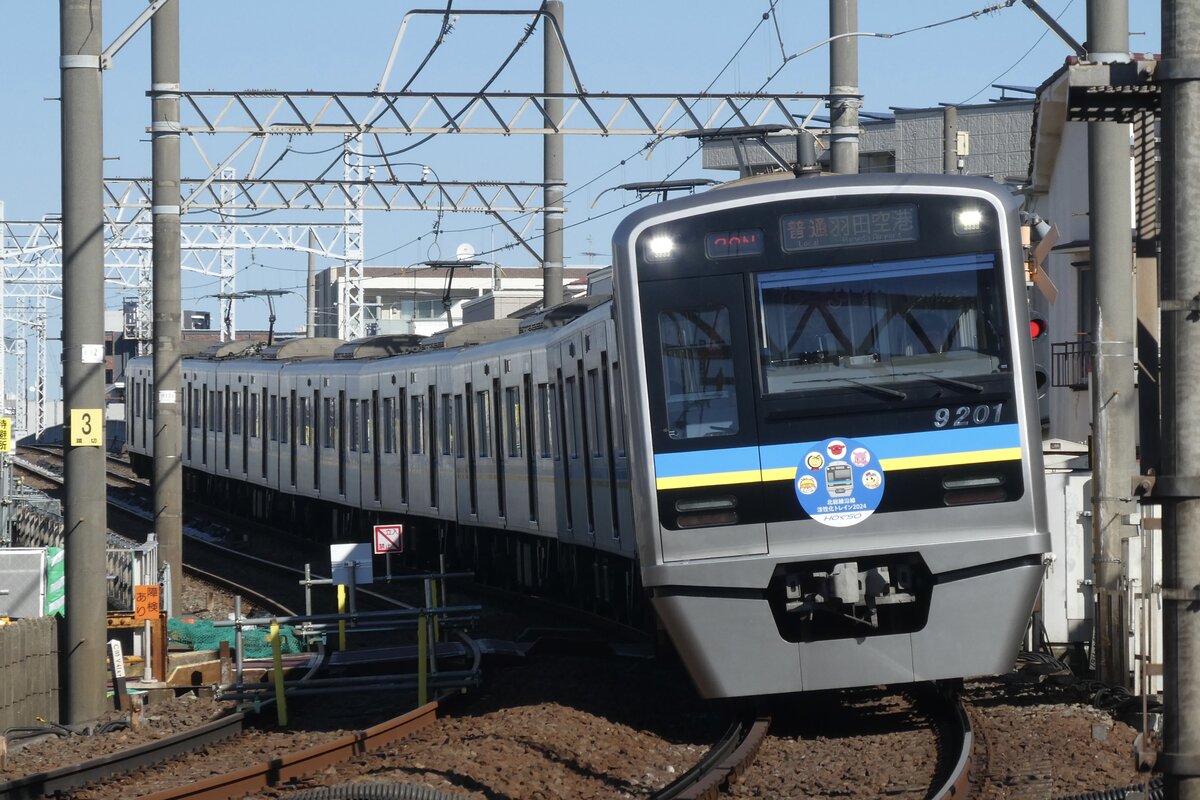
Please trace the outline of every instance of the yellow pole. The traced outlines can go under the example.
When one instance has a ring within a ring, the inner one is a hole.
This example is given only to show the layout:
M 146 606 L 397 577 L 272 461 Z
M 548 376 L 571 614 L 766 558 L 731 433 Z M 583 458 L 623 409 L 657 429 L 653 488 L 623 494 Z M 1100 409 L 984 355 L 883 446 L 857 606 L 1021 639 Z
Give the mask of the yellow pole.
M 346 587 L 343 585 L 337 585 L 337 600 L 338 614 L 344 616 L 346 612 L 347 596 Z M 339 619 L 338 629 L 339 633 L 339 649 L 343 651 L 346 649 L 346 626 L 345 619 Z
M 426 614 L 419 614 L 417 630 L 418 640 L 418 706 L 423 706 L 428 702 L 427 681 L 427 663 L 428 639 Z
M 288 721 L 286 701 L 284 690 L 284 674 L 282 660 L 282 644 L 278 622 L 273 619 L 271 625 L 268 640 L 272 644 L 274 681 L 276 693 L 277 717 L 279 725 L 286 726 Z
M 435 643 L 440 642 L 440 615 L 435 614 L 433 617 L 433 640 Z M 434 580 L 431 585 L 432 587 L 432 604 L 433 608 L 438 608 L 440 604 L 438 596 L 438 583 Z

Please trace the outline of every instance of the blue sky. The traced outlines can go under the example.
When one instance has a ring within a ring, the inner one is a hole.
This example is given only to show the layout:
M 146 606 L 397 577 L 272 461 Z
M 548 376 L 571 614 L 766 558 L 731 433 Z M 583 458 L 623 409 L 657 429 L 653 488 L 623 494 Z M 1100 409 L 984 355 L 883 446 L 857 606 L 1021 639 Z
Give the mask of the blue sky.
M 775 0 L 774 19 L 762 20 L 772 0 L 565 0 L 567 43 L 586 89 L 595 92 L 699 92 L 715 80 L 714 90 L 755 91 L 779 68 L 784 56 L 816 45 L 828 36 L 826 0 Z M 443 4 L 364 0 L 333 3 L 308 0 L 182 0 L 182 85 L 189 90 L 265 88 L 368 91 L 378 83 L 404 12 Z M 1023 4 L 942 25 L 927 26 L 987 8 L 989 0 L 860 0 L 859 30 L 903 35 L 859 39 L 859 76 L 866 110 L 986 101 L 999 95 L 992 83 L 1037 86 L 1062 64 L 1070 50 Z M 8 220 L 35 220 L 59 209 L 58 3 L 51 0 L 0 0 L 0 197 Z M 647 159 L 640 136 L 587 137 L 566 138 L 567 216 L 567 264 L 606 263 L 610 234 L 630 196 L 604 190 L 623 183 L 673 177 L 730 177 L 702 170 L 692 141 L 665 141 Z M 122 50 L 104 77 L 106 177 L 149 176 L 149 26 Z M 482 253 L 513 241 L 485 215 L 446 215 L 434 242 L 434 213 L 367 214 L 365 252 L 371 265 L 405 265 L 449 255 L 464 241 Z M 432 167 L 443 180 L 539 181 L 541 177 L 541 137 L 439 136 L 399 158 Z M 517 42 L 526 19 L 462 17 L 413 85 L 414 90 L 473 91 L 481 87 Z M 273 252 L 238 255 L 238 288 L 302 288 L 306 257 Z M 788 64 L 766 88 L 773 91 L 823 93 L 828 85 L 828 49 L 821 46 Z M 427 16 L 410 24 L 392 76 L 393 90 L 410 77 L 437 35 L 439 19 Z M 541 31 L 498 78 L 492 90 L 535 91 L 541 86 Z M 1160 48 L 1159 2 L 1137 0 L 1130 3 L 1131 51 L 1158 52 Z M 146 5 L 142 0 L 107 0 L 104 4 L 104 42 L 111 42 Z M 303 155 L 293 151 L 275 170 L 274 177 L 303 178 L 318 175 L 337 154 Z M 1086 0 L 1041 0 L 1078 40 L 1086 39 Z M 185 274 L 184 308 L 216 311 L 214 279 Z M 279 329 L 290 330 L 302 323 L 301 293 L 279 301 Z M 239 327 L 265 326 L 266 304 L 251 300 L 238 308 Z M 183 175 L 198 178 L 207 174 L 193 147 L 184 142 Z M 241 138 L 230 134 L 202 141 L 210 157 L 230 151 Z M 324 150 L 337 142 L 332 138 L 304 137 L 291 143 L 295 150 Z M 493 255 L 502 265 L 525 266 L 532 262 L 515 249 Z M 457 0 L 455 8 L 533 8 L 536 2 L 509 6 Z M 391 137 L 384 145 L 394 150 L 416 143 L 420 137 Z M 107 303 L 117 309 L 122 291 L 114 288 Z M 284 224 L 304 216 L 259 218 Z

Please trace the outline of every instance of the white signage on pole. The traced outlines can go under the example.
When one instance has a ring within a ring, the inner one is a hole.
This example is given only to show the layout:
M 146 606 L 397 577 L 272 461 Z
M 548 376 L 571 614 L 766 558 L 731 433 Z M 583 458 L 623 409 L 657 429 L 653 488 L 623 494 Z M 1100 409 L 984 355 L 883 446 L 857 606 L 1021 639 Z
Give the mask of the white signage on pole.
M 330 550 L 332 582 L 336 585 L 365 585 L 373 582 L 372 550 L 370 545 L 362 543 L 360 544 L 330 544 Z

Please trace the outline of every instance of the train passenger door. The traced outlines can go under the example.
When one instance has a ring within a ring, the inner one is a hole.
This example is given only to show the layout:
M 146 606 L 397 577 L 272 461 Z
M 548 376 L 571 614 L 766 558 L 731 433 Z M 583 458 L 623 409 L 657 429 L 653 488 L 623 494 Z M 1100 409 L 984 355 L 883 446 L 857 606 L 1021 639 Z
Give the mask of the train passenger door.
M 646 390 L 651 432 L 652 466 L 650 490 L 659 516 L 661 553 L 664 561 L 768 553 L 752 372 L 756 356 L 748 320 L 746 295 L 740 274 L 643 283 L 640 287 Z

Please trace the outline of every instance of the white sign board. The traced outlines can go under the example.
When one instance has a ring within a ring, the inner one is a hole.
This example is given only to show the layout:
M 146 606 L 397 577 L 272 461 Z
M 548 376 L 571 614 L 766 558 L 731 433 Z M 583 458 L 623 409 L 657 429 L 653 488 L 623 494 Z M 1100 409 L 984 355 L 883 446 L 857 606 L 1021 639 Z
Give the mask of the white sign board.
M 373 582 L 372 550 L 370 545 L 364 543 L 360 544 L 330 544 L 331 572 L 334 585 L 365 585 Z
M 374 554 L 398 553 L 403 552 L 403 525 L 395 524 L 391 525 L 380 525 L 374 526 Z

